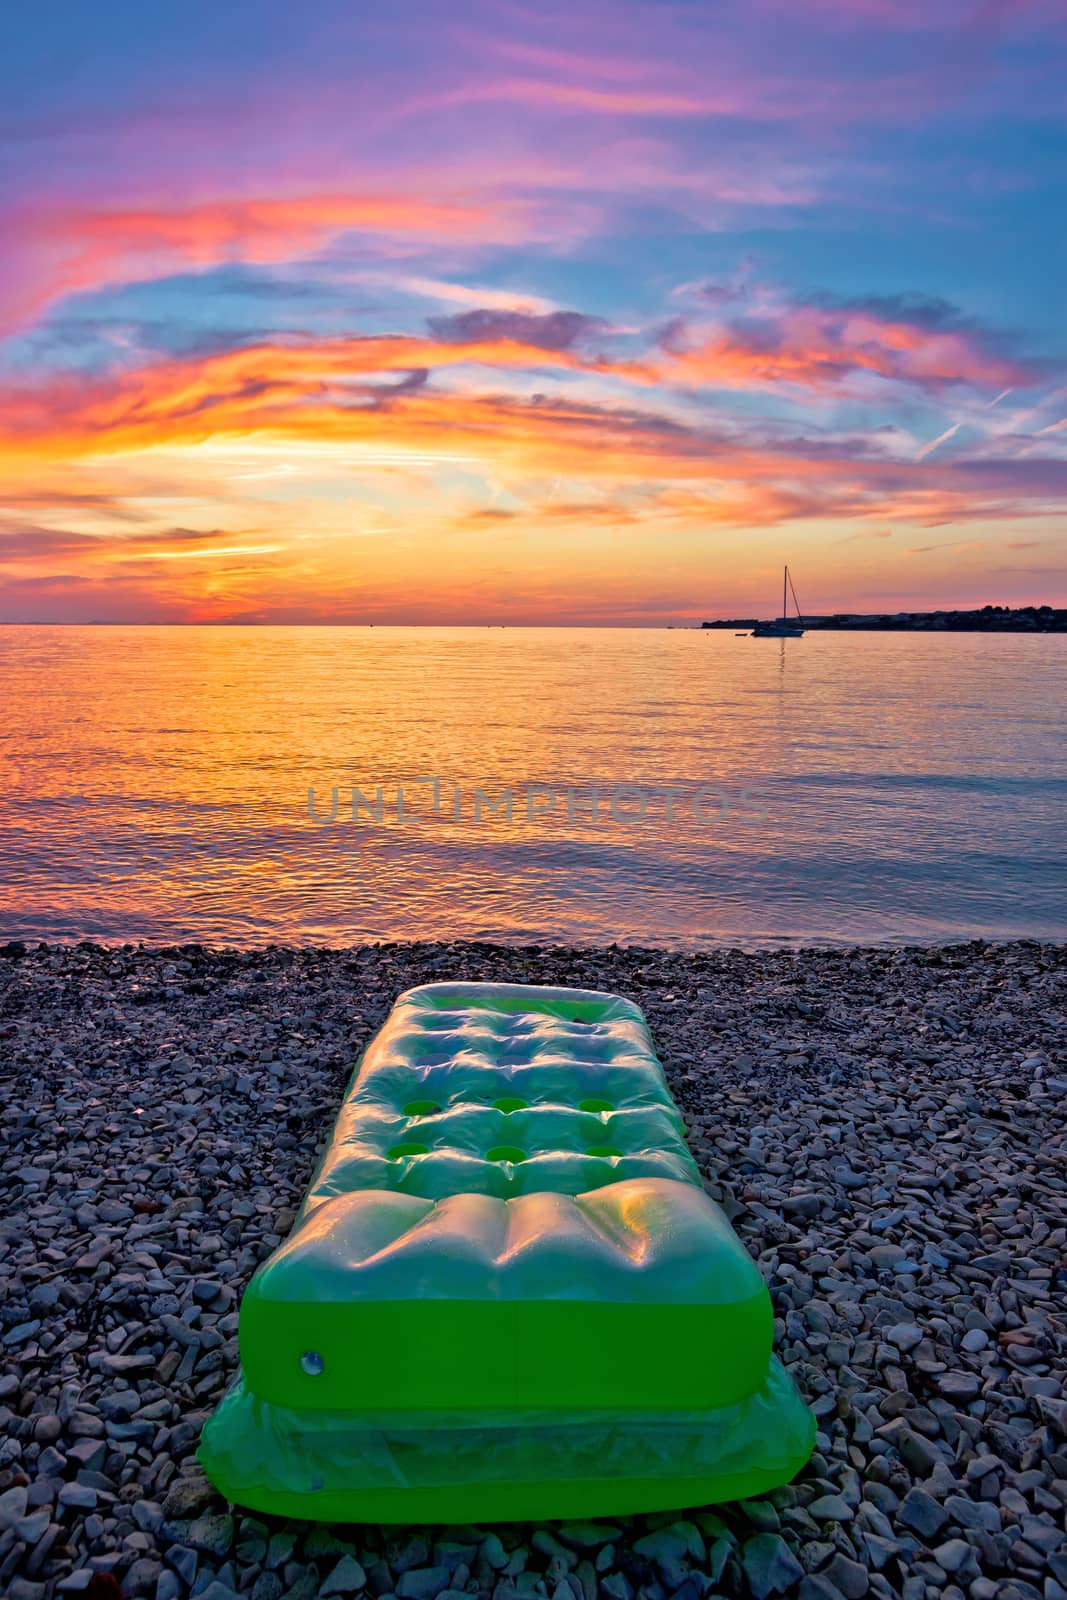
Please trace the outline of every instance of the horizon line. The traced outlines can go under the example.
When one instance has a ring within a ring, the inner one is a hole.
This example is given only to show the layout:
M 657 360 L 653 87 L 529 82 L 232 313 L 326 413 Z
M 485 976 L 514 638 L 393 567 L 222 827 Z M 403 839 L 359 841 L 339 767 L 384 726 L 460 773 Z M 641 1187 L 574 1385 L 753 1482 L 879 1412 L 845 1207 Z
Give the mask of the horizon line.
M 446 628 L 625 629 L 635 631 L 707 631 L 707 623 L 740 623 L 755 620 L 740 613 L 735 616 L 706 617 L 701 621 L 630 621 L 619 619 L 600 621 L 495 620 L 439 621 L 295 619 L 283 620 L 232 618 L 206 619 L 109 618 L 67 619 L 29 618 L 0 618 L 0 627 L 247 627 Z M 1010 613 L 1044 609 L 1061 610 L 1067 606 L 1046 600 L 1014 603 L 992 601 L 959 605 L 910 606 L 867 610 L 851 609 L 803 613 L 805 620 L 820 621 L 836 616 L 875 617 L 918 615 L 946 615 L 981 612 L 987 607 L 1003 609 Z

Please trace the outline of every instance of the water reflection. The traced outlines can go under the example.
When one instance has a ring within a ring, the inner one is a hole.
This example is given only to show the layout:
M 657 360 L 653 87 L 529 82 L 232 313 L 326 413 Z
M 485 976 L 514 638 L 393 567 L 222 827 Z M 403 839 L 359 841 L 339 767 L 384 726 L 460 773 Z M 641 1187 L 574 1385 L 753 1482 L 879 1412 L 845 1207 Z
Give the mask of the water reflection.
M 740 943 L 1066 934 L 1060 830 L 1067 777 L 1059 712 L 1067 669 L 1067 639 L 875 635 L 762 641 L 688 631 L 206 628 L 3 628 L 0 639 L 7 707 L 1 734 L 0 922 L 9 936 L 340 942 L 363 937 L 478 937 Z M 351 788 L 384 802 L 382 821 L 352 825 Z M 327 808 L 332 787 L 343 797 L 336 823 L 316 823 L 307 812 L 309 785 Z M 726 810 L 693 806 L 702 790 L 727 796 Z M 396 816 L 397 787 L 409 798 L 402 819 Z M 592 814 L 593 787 L 609 798 Z M 632 791 L 646 792 L 643 818 Z

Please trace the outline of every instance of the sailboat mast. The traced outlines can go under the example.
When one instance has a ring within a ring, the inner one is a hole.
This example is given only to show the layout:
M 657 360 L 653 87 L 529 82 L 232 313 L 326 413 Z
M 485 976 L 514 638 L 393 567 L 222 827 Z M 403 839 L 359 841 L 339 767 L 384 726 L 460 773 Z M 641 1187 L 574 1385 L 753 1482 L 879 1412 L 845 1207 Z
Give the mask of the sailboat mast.
M 785 565 L 783 573 L 783 595 L 782 610 L 781 615 L 784 622 L 787 616 L 786 595 L 786 588 L 788 577 L 788 567 Z

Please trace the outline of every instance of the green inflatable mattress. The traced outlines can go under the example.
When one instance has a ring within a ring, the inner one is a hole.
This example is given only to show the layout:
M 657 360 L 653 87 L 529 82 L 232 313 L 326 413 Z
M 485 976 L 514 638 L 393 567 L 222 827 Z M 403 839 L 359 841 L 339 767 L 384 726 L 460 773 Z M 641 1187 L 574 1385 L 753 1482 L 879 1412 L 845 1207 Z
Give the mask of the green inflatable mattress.
M 771 1351 L 773 1319 L 768 1289 L 719 1208 L 705 1193 L 642 1012 L 623 998 L 593 991 L 499 984 L 433 983 L 404 993 L 356 1067 L 332 1136 L 287 1241 L 257 1270 L 242 1300 L 239 1322 L 241 1373 L 204 1429 L 199 1455 L 209 1477 L 231 1502 L 262 1511 L 326 1521 L 475 1522 L 593 1516 L 682 1507 L 753 1496 L 788 1481 L 812 1453 L 815 1420 Z

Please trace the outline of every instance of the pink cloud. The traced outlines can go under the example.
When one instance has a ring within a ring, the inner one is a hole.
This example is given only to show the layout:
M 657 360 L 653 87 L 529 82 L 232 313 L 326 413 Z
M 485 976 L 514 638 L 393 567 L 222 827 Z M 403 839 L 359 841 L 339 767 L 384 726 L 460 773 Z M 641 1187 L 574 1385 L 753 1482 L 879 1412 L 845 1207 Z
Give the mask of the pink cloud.
M 8 247 L 0 284 L 6 287 L 1 312 L 8 326 L 32 316 L 57 297 L 110 284 L 232 262 L 277 263 L 317 251 L 341 235 L 360 232 L 397 240 L 504 242 L 520 235 L 522 206 L 427 194 L 385 191 L 305 194 L 289 197 L 216 199 L 182 205 L 125 208 L 47 207 L 10 212 L 6 220 Z
M 832 391 L 869 376 L 935 391 L 956 384 L 996 390 L 1033 383 L 1036 370 L 1023 360 L 1000 352 L 987 335 L 967 325 L 940 302 L 860 300 L 838 304 L 768 299 L 765 292 L 755 289 L 744 292 L 761 303 L 754 315 L 745 316 L 743 295 L 733 294 L 725 303 L 740 302 L 739 312 L 728 319 L 705 326 L 674 322 L 665 337 L 664 377 L 679 382 L 744 388 L 783 385 Z M 952 428 L 920 453 L 926 454 L 952 435 Z

